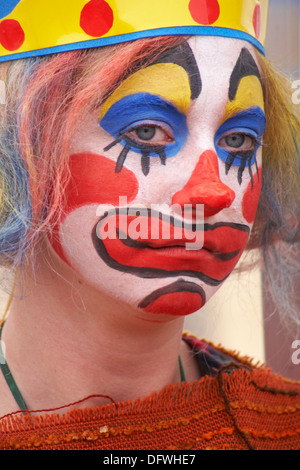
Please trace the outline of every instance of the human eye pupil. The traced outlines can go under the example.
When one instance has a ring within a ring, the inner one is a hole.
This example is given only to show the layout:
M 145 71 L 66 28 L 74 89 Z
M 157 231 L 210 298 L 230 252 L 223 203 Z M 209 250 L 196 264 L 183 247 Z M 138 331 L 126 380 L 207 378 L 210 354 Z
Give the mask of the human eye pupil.
M 230 147 L 237 148 L 241 147 L 244 144 L 245 140 L 245 136 L 241 134 L 232 134 L 225 137 L 225 139 L 226 145 Z
M 147 141 L 151 140 L 154 136 L 156 131 L 154 126 L 141 126 L 135 130 L 137 137 L 142 140 Z

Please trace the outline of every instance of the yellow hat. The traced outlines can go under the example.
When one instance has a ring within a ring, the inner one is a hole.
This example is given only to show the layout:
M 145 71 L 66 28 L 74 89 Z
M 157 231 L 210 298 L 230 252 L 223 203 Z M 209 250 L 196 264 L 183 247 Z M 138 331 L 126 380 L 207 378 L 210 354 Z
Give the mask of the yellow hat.
M 9 60 L 78 49 L 103 46 L 148 37 L 167 35 L 209 35 L 239 38 L 250 42 L 263 53 L 266 33 L 268 10 L 268 0 L 0 0 L 0 62 Z

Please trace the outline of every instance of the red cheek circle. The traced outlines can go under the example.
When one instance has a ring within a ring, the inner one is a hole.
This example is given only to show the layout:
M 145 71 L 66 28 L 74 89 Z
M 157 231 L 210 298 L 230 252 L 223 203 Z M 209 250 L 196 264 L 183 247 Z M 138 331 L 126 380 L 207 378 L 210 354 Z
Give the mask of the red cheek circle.
M 104 0 L 91 0 L 84 6 L 81 12 L 80 21 L 80 25 L 84 32 L 89 35 L 94 37 L 98 37 L 102 36 L 108 32 L 111 28 L 113 24 L 114 19 L 113 12 L 111 8 L 108 3 Z
M 71 155 L 69 164 L 70 172 L 70 180 L 65 191 L 65 197 L 63 215 L 62 219 L 53 228 L 49 238 L 51 244 L 59 256 L 67 262 L 61 245 L 59 239 L 59 228 L 64 218 L 74 210 L 80 207 L 91 204 L 108 204 L 118 206 L 120 197 L 126 197 L 128 203 L 135 199 L 139 187 L 137 179 L 132 171 L 124 167 L 120 173 L 115 173 L 115 162 L 101 155 L 90 153 L 80 153 Z
M 218 0 L 190 0 L 189 8 L 191 15 L 195 22 L 204 25 L 210 25 L 214 23 L 219 18 L 220 12 L 220 8 Z
M 147 306 L 143 310 L 150 313 L 159 314 L 169 314 L 173 316 L 183 316 L 188 315 L 195 312 L 200 309 L 203 305 L 203 300 L 200 295 L 196 293 L 186 292 L 176 292 L 163 295 Z
M 115 172 L 116 163 L 110 159 L 98 154 L 88 153 L 71 154 L 69 166 L 71 178 L 66 190 L 66 201 L 65 212 L 69 213 L 76 208 L 89 204 L 110 204 L 118 207 L 120 197 L 126 197 L 128 203 L 135 199 L 138 191 L 138 181 L 134 173 L 130 170 L 124 167 L 120 173 Z
M 253 177 L 253 187 L 251 182 L 249 183 L 243 198 L 242 205 L 243 215 L 248 223 L 253 223 L 255 218 L 261 190 L 262 172 L 262 168 L 259 168 L 257 173 Z

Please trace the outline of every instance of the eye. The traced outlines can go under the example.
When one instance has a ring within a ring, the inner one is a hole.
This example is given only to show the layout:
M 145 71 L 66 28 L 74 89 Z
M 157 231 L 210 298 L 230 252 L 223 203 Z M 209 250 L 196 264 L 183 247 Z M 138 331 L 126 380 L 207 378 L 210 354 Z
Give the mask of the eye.
M 105 113 L 100 122 L 101 127 L 115 139 L 103 149 L 108 151 L 118 144 L 123 147 L 117 159 L 116 168 L 115 172 L 121 172 L 129 152 L 140 156 L 142 171 L 145 176 L 148 175 L 150 168 L 150 160 L 158 157 L 162 165 L 166 164 L 167 158 L 175 156 L 185 144 L 188 136 L 187 117 L 171 103 L 158 96 L 143 92 L 127 96 L 114 103 Z
M 154 138 L 156 134 L 156 130 L 155 127 L 151 126 L 144 126 L 139 128 L 134 131 L 136 135 L 140 140 L 149 141 L 153 138 Z
M 174 141 L 170 131 L 157 125 L 147 124 L 136 127 L 125 133 L 122 135 L 128 137 L 137 143 L 142 144 L 160 146 L 164 146 Z
M 255 165 L 257 172 L 258 169 L 256 157 L 258 149 L 262 146 L 262 140 L 266 125 L 266 118 L 264 112 L 259 106 L 252 106 L 230 117 L 221 124 L 215 135 L 214 143 L 218 156 L 225 164 L 225 170 L 227 175 L 232 167 L 237 167 L 237 175 L 238 183 L 242 184 L 243 173 L 247 169 L 253 186 L 253 166 Z
M 261 143 L 257 136 L 248 134 L 244 132 L 238 132 L 236 131 L 223 135 L 217 143 L 218 154 L 225 163 L 225 170 L 227 175 L 232 166 L 238 166 L 237 178 L 240 185 L 241 184 L 243 175 L 245 168 L 247 168 L 253 185 L 253 176 L 251 167 L 254 163 L 257 167 L 256 156 L 256 150 L 260 147 Z
M 171 135 L 171 131 L 166 125 L 164 129 L 160 124 L 146 124 L 148 123 L 138 125 L 122 133 L 110 144 L 104 148 L 104 152 L 108 150 L 118 143 L 124 142 L 124 147 L 119 155 L 116 165 L 116 171 L 117 173 L 121 171 L 124 163 L 130 150 L 139 151 L 142 156 L 141 158 L 142 170 L 145 176 L 149 173 L 150 163 L 150 155 L 154 153 L 160 158 L 162 164 L 165 165 L 166 161 L 166 154 L 165 152 L 168 144 L 174 143 L 174 139 Z
M 221 138 L 218 144 L 218 146 L 222 147 L 231 151 L 238 150 L 248 151 L 249 150 L 253 150 L 257 142 L 255 138 L 246 134 L 242 133 L 231 133 Z

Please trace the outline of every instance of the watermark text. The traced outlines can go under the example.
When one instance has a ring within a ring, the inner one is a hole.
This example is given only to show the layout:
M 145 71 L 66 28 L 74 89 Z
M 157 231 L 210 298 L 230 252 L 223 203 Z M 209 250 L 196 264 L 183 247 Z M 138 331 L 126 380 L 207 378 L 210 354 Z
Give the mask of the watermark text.
M 2 105 L 6 104 L 6 89 L 5 82 L 2 80 L 0 80 L 0 105 Z
M 99 205 L 95 214 L 101 218 L 98 223 L 96 232 L 98 237 L 102 239 L 114 239 L 134 241 L 140 243 L 150 244 L 154 247 L 163 246 L 163 240 L 169 241 L 169 245 L 179 245 L 183 246 L 188 250 L 198 250 L 203 247 L 204 239 L 204 205 L 200 204 L 195 205 L 189 204 L 183 205 L 175 204 L 170 206 L 166 204 L 153 204 L 149 207 L 140 204 L 132 206 L 128 205 L 126 197 L 120 197 L 118 207 L 110 205 Z
M 299 79 L 297 80 L 292 81 L 291 86 L 292 89 L 295 90 L 292 94 L 292 100 L 293 104 L 297 105 L 300 104 L 300 81 Z
M 5 345 L 4 341 L 0 340 L 0 364 L 4 364 L 6 363 L 5 354 Z
M 295 350 L 292 355 L 291 358 L 293 364 L 295 365 L 299 365 L 300 363 L 300 340 L 294 340 L 291 347 Z

